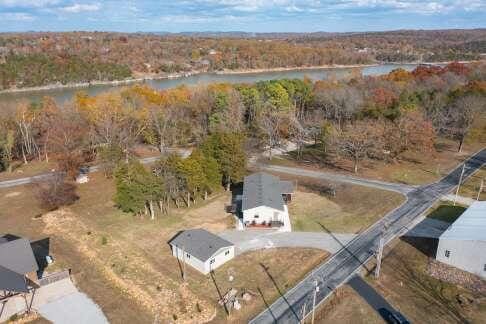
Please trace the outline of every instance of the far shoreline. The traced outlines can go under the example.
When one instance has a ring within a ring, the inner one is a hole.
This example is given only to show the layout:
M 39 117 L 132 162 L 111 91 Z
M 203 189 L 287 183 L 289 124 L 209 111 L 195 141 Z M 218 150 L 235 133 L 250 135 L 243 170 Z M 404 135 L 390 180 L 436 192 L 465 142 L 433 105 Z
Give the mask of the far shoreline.
M 368 64 L 332 65 L 311 66 L 293 67 L 282 67 L 258 69 L 227 70 L 210 72 L 206 71 L 192 71 L 177 73 L 166 75 L 148 75 L 136 78 L 131 78 L 123 80 L 101 81 L 96 81 L 62 84 L 51 84 L 43 86 L 19 88 L 13 88 L 0 90 L 0 95 L 21 93 L 36 92 L 64 89 L 88 88 L 94 86 L 121 86 L 136 83 L 141 83 L 148 81 L 170 79 L 180 79 L 202 74 L 227 75 L 242 75 L 278 72 L 314 70 L 344 69 L 363 68 L 387 65 L 445 65 L 456 61 L 446 61 L 444 62 L 383 62 Z M 458 61 L 458 63 L 468 64 L 483 61 L 481 60 L 473 61 Z

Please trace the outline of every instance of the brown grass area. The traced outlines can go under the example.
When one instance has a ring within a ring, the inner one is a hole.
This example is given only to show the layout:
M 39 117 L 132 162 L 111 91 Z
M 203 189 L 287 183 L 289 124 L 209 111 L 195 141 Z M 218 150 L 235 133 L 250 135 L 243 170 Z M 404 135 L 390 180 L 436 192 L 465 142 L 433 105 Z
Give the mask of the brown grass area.
M 483 167 L 477 172 L 464 182 L 460 188 L 459 194 L 464 197 L 473 198 L 471 199 L 476 199 L 481 185 L 481 180 L 483 180 L 483 189 L 478 199 L 482 201 L 486 200 L 486 167 Z
M 47 172 L 51 170 L 56 168 L 56 162 L 50 161 L 51 162 L 32 160 L 28 164 L 24 164 L 18 161 L 13 162 L 12 172 L 3 171 L 5 172 L 0 172 L 0 181 L 15 179 L 32 176 Z
M 220 305 L 218 317 L 214 319 L 213 323 L 246 323 L 259 312 L 265 309 L 265 304 L 269 305 L 289 289 L 308 272 L 328 256 L 326 252 L 314 249 L 303 249 L 293 248 L 283 249 L 279 248 L 249 252 L 234 259 L 216 270 L 214 276 L 214 282 L 210 277 L 203 280 L 198 280 L 201 289 L 214 300 L 220 299 L 216 285 L 223 296 L 229 289 L 234 288 L 238 290 L 238 297 L 244 291 L 248 291 L 253 295 L 251 300 L 247 302 L 239 298 L 242 308 L 241 310 L 232 310 L 228 318 Z M 228 279 L 230 275 L 235 277 L 231 283 Z
M 385 323 L 381 316 L 360 296 L 348 285 L 344 285 L 336 290 L 333 296 L 326 300 L 323 305 L 316 310 L 315 319 L 316 323 L 323 323 L 346 324 L 351 323 L 356 324 Z M 306 319 L 306 323 L 310 323 L 311 315 Z
M 354 175 L 361 177 L 414 185 L 431 183 L 441 178 L 463 161 L 470 155 L 486 145 L 485 142 L 477 141 L 470 143 L 466 143 L 462 153 L 457 153 L 457 143 L 448 139 L 438 138 L 436 145 L 436 152 L 431 153 L 411 152 L 404 153 L 400 159 L 394 162 L 386 163 L 382 161 L 368 159 L 361 162 L 359 169 L 358 174 L 353 174 L 353 164 L 350 160 L 333 156 L 325 156 L 320 149 L 309 147 L 304 150 L 304 154 L 301 161 L 294 160 L 292 153 L 287 156 L 274 158 L 272 161 L 264 160 L 262 162 L 273 164 L 288 166 L 295 166 Z
M 486 316 L 486 296 L 475 293 L 464 288 L 435 279 L 427 273 L 428 256 L 420 251 L 429 249 L 428 241 L 420 240 L 409 241 L 410 243 L 400 240 L 390 247 L 387 255 L 384 259 L 380 280 L 374 280 L 371 276 L 366 279 L 393 305 L 413 323 L 483 323 Z M 466 296 L 475 301 L 471 304 L 467 305 L 459 303 L 460 296 Z
M 74 245 L 77 251 L 90 262 L 92 267 L 96 268 L 108 282 L 122 293 L 137 301 L 140 305 L 162 319 L 167 320 L 175 313 L 181 323 L 195 322 L 207 322 L 215 314 L 206 303 L 190 292 L 186 288 L 171 280 L 158 271 L 145 259 L 143 251 L 136 251 L 129 241 L 111 239 L 108 233 L 88 234 L 89 228 L 71 212 L 63 210 L 45 214 L 42 218 L 46 225 L 45 230 L 46 234 L 60 237 Z M 209 311 L 196 314 L 186 309 L 195 309 L 196 302 Z M 108 243 L 104 246 L 100 245 L 100 240 L 95 238 L 100 235 L 108 238 Z M 181 301 L 185 301 L 186 311 L 176 312 Z
M 177 260 L 172 257 L 167 243 L 171 237 L 179 231 L 188 228 L 204 228 L 216 232 L 232 226 L 232 219 L 225 211 L 224 207 L 230 200 L 230 193 L 220 192 L 190 208 L 172 209 L 170 216 L 158 215 L 155 221 L 125 214 L 116 209 L 112 200 L 114 193 L 113 180 L 106 179 L 99 174 L 92 174 L 89 183 L 78 186 L 79 201 L 65 209 L 43 215 L 30 185 L 0 190 L 0 227 L 2 231 L 27 237 L 34 240 L 50 236 L 50 249 L 55 261 L 47 270 L 52 271 L 61 268 L 71 268 L 76 285 L 100 305 L 111 323 L 146 323 L 153 322 L 157 313 L 159 321 L 193 322 L 202 323 L 217 315 L 213 321 L 224 322 L 226 318 L 223 311 L 217 304 L 218 297 L 212 280 L 192 269 L 188 269 L 188 282 L 183 285 Z M 266 276 L 254 278 L 254 274 L 263 272 L 259 262 L 267 264 L 279 285 L 284 291 L 326 256 L 322 251 L 292 249 L 286 252 L 276 250 L 257 252 L 239 257 L 216 271 L 217 282 L 224 288 L 229 286 L 223 280 L 230 268 L 234 269 L 236 278 L 233 284 L 239 289 L 261 287 L 269 300 L 277 298 L 278 293 Z M 263 302 L 256 298 L 241 311 L 232 315 L 235 320 L 250 317 L 263 308 Z M 297 271 L 292 266 L 296 259 L 301 265 Z M 280 273 L 278 269 L 287 269 Z
M 401 194 L 361 186 L 338 183 L 333 184 L 336 190 L 336 196 L 331 196 L 324 191 L 330 184 L 320 180 L 302 177 L 292 177 L 288 175 L 275 173 L 282 179 L 297 181 L 298 185 L 289 207 L 289 213 L 294 231 L 328 231 L 346 233 L 358 233 L 373 224 L 387 213 L 400 205 L 405 199 Z

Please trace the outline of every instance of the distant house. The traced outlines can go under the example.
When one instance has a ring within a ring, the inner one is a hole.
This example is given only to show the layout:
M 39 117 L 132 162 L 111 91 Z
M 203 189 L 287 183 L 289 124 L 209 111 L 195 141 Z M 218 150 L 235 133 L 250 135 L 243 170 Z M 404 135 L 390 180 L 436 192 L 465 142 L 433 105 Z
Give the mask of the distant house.
M 290 231 L 291 227 L 290 222 L 287 204 L 291 201 L 293 190 L 293 184 L 289 181 L 282 181 L 277 177 L 263 172 L 259 172 L 251 175 L 244 178 L 243 191 L 241 199 L 241 209 L 243 217 L 243 225 L 246 227 L 257 227 L 261 226 L 278 227 L 283 231 Z
M 234 244 L 222 238 L 203 229 L 191 229 L 180 233 L 172 239 L 169 243 L 171 247 L 173 256 L 184 262 L 204 274 L 207 274 L 233 258 L 234 258 Z
M 6 297 L 11 294 L 20 293 L 28 293 L 31 288 L 37 287 L 36 283 L 38 279 L 37 274 L 38 266 L 30 242 L 24 238 L 16 238 L 10 239 L 4 236 L 5 237 L 0 237 L 0 297 Z
M 480 202 L 476 202 L 472 205 L 440 236 L 436 257 L 437 260 L 450 265 L 477 275 L 486 279 L 486 201 Z

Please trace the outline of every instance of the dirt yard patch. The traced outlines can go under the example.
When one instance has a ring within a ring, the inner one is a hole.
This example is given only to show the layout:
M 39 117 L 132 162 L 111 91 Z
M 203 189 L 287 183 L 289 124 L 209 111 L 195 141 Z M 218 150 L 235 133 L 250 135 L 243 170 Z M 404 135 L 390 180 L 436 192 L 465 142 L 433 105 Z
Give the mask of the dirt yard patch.
M 74 214 L 65 210 L 45 214 L 42 218 L 45 224 L 45 234 L 61 237 L 75 246 L 80 254 L 87 258 L 90 262 L 103 276 L 112 285 L 138 303 L 159 318 L 165 321 L 170 320 L 174 314 L 182 323 L 197 322 L 208 322 L 215 315 L 215 310 L 210 308 L 208 304 L 193 294 L 184 286 L 180 285 L 164 275 L 145 259 L 143 251 L 136 251 L 129 241 L 121 241 L 112 239 L 108 233 L 99 232 L 95 233 Z M 197 302 L 205 308 L 207 312 L 194 313 Z M 181 302 L 186 307 L 180 308 Z M 102 238 L 107 238 L 105 244 Z

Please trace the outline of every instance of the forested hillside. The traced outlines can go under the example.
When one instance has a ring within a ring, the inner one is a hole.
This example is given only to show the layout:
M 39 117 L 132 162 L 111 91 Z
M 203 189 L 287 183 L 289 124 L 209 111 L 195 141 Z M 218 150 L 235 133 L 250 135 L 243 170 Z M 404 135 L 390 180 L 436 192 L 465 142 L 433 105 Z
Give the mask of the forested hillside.
M 398 62 L 476 60 L 486 51 L 486 30 L 472 30 L 420 31 L 404 31 L 369 33 L 359 33 L 263 34 L 225 34 L 220 37 L 213 34 L 128 34 L 97 32 L 47 33 L 26 33 L 0 34 L 0 89 L 37 86 L 50 84 L 122 79 L 132 76 L 163 75 L 173 72 L 266 69 L 271 68 L 317 66 L 337 64 L 363 64 L 381 62 Z

